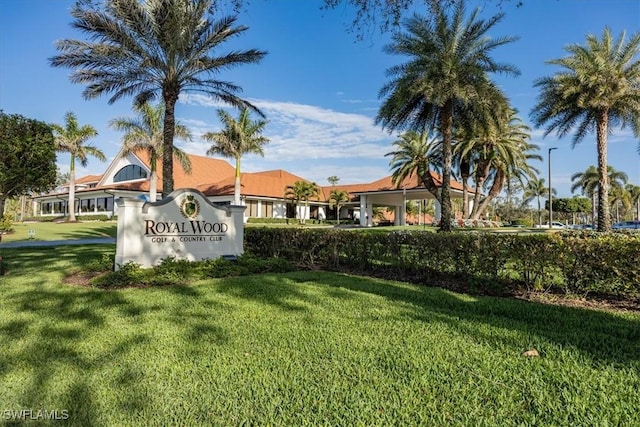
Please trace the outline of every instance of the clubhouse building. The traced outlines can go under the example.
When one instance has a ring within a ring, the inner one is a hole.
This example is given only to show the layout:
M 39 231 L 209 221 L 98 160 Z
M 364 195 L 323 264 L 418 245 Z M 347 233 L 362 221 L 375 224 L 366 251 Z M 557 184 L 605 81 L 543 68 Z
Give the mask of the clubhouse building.
M 259 172 L 241 173 L 241 204 L 245 206 L 245 220 L 252 218 L 331 219 L 350 220 L 363 226 L 372 226 L 374 222 L 374 208 L 393 208 L 391 215 L 387 214 L 387 219 L 396 225 L 406 225 L 406 201 L 435 199 L 419 182 L 417 178 L 407 179 L 399 187 L 393 186 L 390 175 L 370 183 L 327 186 L 318 186 L 318 195 L 309 200 L 308 206 L 285 197 L 285 188 L 292 185 L 297 181 L 309 181 L 284 170 L 279 169 Z M 102 175 L 89 175 L 75 179 L 75 214 L 87 219 L 93 216 L 110 216 L 117 215 L 116 199 L 123 197 L 148 199 L 150 184 L 150 164 L 148 155 L 143 151 L 123 157 L 117 156 Z M 215 204 L 233 204 L 235 171 L 233 166 L 225 160 L 189 154 L 192 167 L 191 173 L 184 173 L 178 162 L 174 163 L 174 188 L 194 188 L 199 190 Z M 69 183 L 49 193 L 33 197 L 33 217 L 56 217 L 68 215 L 68 201 Z M 347 192 L 348 200 L 337 213 L 330 205 L 329 198 L 332 190 L 341 190 Z M 462 184 L 451 180 L 451 197 L 462 198 Z M 161 164 L 158 164 L 157 200 L 163 198 Z M 438 221 L 440 217 L 440 205 L 435 200 L 435 216 L 422 217 L 422 221 Z M 441 183 L 440 175 L 433 174 L 437 183 Z

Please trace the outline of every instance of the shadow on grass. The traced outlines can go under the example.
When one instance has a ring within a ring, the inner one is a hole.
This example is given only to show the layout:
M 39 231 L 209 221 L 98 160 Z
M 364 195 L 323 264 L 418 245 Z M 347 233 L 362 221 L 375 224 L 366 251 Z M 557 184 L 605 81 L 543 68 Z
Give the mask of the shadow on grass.
M 104 226 L 95 228 L 79 229 L 75 229 L 71 231 L 65 233 L 59 238 L 64 239 L 80 239 L 102 237 L 111 237 L 115 238 L 117 233 L 117 226 L 115 225 L 108 226 Z
M 213 345 L 223 345 L 228 339 L 227 331 L 216 325 L 207 311 L 216 312 L 215 302 L 208 299 L 195 287 L 175 286 L 158 289 L 133 290 L 137 295 L 125 292 L 100 290 L 60 285 L 56 277 L 77 266 L 100 258 L 103 253 L 113 254 L 113 247 L 92 245 L 80 247 L 42 248 L 11 249 L 9 256 L 12 265 L 9 276 L 0 279 L 0 289 L 3 293 L 0 310 L 0 398 L 9 410 L 69 410 L 69 425 L 100 425 L 104 412 L 128 414 L 150 413 L 159 402 L 154 401 L 145 376 L 150 374 L 143 360 L 133 356 L 145 348 L 154 348 L 155 333 L 165 325 L 178 325 L 177 330 L 190 340 Z M 108 381 L 113 394 L 107 402 L 114 402 L 115 408 L 104 408 L 104 396 L 97 396 L 96 382 Z
M 99 259 L 104 254 L 114 255 L 115 251 L 114 245 L 110 244 L 97 244 L 95 245 L 69 246 L 35 247 L 17 248 L 1 248 L 0 254 L 3 258 L 9 276 L 20 275 L 28 275 L 42 270 L 46 267 L 51 268 L 53 263 L 65 262 L 73 266 L 80 266 Z
M 410 305 L 407 316 L 426 322 L 435 321 L 444 322 L 474 339 L 492 344 L 522 345 L 521 343 L 511 342 L 502 334 L 488 334 L 483 330 L 486 325 L 521 332 L 533 338 L 540 337 L 561 346 L 570 346 L 596 362 L 609 362 L 625 364 L 640 362 L 640 317 L 623 316 L 604 311 L 551 305 L 505 298 L 479 297 L 466 297 L 440 288 L 413 286 L 370 278 L 327 273 L 314 274 L 313 281 L 327 286 L 331 289 L 339 288 L 376 295 L 394 301 Z M 288 277 L 304 282 L 308 280 L 308 274 L 294 273 Z
M 15 233 L 9 238 L 2 240 L 6 242 L 31 240 L 29 234 L 29 230 L 34 230 L 35 234 L 35 240 L 69 240 L 93 238 L 101 238 L 110 237 L 115 238 L 117 233 L 117 225 L 114 223 L 107 223 L 101 224 L 89 223 L 85 224 L 81 223 L 61 223 L 57 224 L 51 223 L 19 223 L 14 226 Z
M 317 298 L 303 292 L 299 289 L 283 283 L 283 277 L 288 277 L 288 275 L 270 275 L 259 275 L 229 278 L 221 282 L 217 287 L 220 292 L 240 298 L 277 307 L 287 311 L 305 311 L 307 303 L 313 304 L 317 304 Z

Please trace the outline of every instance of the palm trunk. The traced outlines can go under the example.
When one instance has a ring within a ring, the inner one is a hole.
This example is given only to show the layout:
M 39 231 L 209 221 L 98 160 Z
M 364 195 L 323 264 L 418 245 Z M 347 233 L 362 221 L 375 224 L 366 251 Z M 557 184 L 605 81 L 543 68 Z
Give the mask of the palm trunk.
M 434 197 L 438 202 L 441 202 L 441 192 L 433 178 L 432 173 L 428 170 L 421 172 L 419 172 L 419 176 L 421 181 L 424 186 Z
M 150 202 L 156 202 L 157 198 L 157 172 L 154 170 L 151 171 L 150 183 L 150 187 L 149 198 Z
M 462 159 L 460 163 L 461 176 L 462 180 L 463 192 L 463 219 L 468 219 L 469 215 L 468 194 L 467 186 L 468 180 L 470 173 L 470 164 L 466 159 Z
M 155 202 L 157 199 L 157 183 L 158 179 L 157 170 L 157 154 L 155 150 L 152 150 L 150 154 L 150 183 L 149 198 L 150 202 Z
M 179 91 L 171 85 L 166 85 L 163 89 L 163 98 L 165 105 L 165 109 L 163 133 L 163 153 L 162 165 L 163 183 L 162 192 L 164 197 L 174 191 L 173 166 L 173 143 L 175 131 L 175 105 L 179 95 Z
M 468 203 L 468 199 L 467 182 L 468 178 L 463 176 L 462 180 L 463 192 L 463 198 L 462 215 L 463 219 L 467 219 L 469 214 Z
M 69 191 L 68 200 L 69 222 L 76 222 L 75 209 L 75 157 L 72 153 L 70 163 L 70 168 Z
M 475 175 L 475 179 L 476 185 L 474 197 L 474 202 L 470 217 L 474 219 L 477 218 L 477 213 L 479 208 L 482 189 L 487 178 L 490 170 L 490 161 L 486 159 L 482 159 L 478 164 L 477 170 Z
M 441 129 L 443 140 L 442 148 L 443 152 L 443 164 L 441 190 L 440 192 L 441 200 L 441 218 L 440 231 L 451 232 L 452 207 L 451 203 L 450 186 L 452 163 L 452 138 L 453 116 L 453 102 L 449 100 L 445 102 L 442 116 Z
M 240 157 L 236 157 L 235 177 L 234 188 L 234 204 L 236 205 L 240 205 L 241 182 L 240 165 Z
M 538 220 L 538 224 L 539 226 L 543 225 L 541 223 L 542 218 L 541 209 L 540 197 L 538 195 L 537 198 L 537 204 Z
M 5 205 L 6 199 L 6 197 L 0 193 L 0 218 L 2 218 L 4 214 Z
M 611 227 L 610 220 L 610 210 L 608 200 L 608 192 L 609 186 L 607 164 L 607 140 L 608 118 L 608 112 L 604 110 L 598 113 L 596 118 L 597 122 L 597 140 L 598 162 L 599 179 L 598 206 L 598 231 L 610 231 Z
M 476 216 L 472 218 L 477 220 L 484 212 L 489 205 L 489 203 L 499 195 L 502 190 L 504 186 L 505 178 L 503 171 L 499 170 L 496 173 L 496 174 L 488 195 L 481 201 L 477 211 Z

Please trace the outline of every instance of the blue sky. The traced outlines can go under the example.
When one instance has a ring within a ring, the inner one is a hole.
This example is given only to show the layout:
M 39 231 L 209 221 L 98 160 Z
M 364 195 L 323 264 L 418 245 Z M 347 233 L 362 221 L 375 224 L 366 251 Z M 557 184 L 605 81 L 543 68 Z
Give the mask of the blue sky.
M 243 159 L 243 172 L 282 168 L 326 186 L 328 176 L 337 175 L 342 184 L 369 182 L 390 174 L 387 154 L 396 136 L 374 126 L 373 121 L 380 103 L 378 92 L 386 81 L 385 70 L 402 59 L 382 53 L 389 36 L 372 29 L 361 42 L 347 30 L 354 16 L 352 10 L 343 5 L 328 11 L 320 10 L 321 2 L 313 0 L 252 0 L 239 17 L 238 23 L 249 26 L 248 30 L 228 48 L 258 48 L 270 52 L 260 64 L 249 65 L 226 72 L 222 77 L 243 86 L 243 95 L 266 113 L 269 123 L 264 133 L 271 141 L 265 148 L 265 157 L 249 156 Z M 68 12 L 74 0 L 0 0 L 0 110 L 62 125 L 66 111 L 75 112 L 81 124 L 92 124 L 100 134 L 90 142 L 104 151 L 110 161 L 119 151 L 122 135 L 109 129 L 108 123 L 113 117 L 132 116 L 130 98 L 108 106 L 107 97 L 86 101 L 80 96 L 84 86 L 69 83 L 70 70 L 51 68 L 47 59 L 56 54 L 54 43 L 58 39 L 83 37 L 70 27 L 71 18 Z M 501 9 L 506 15 L 491 36 L 520 36 L 519 41 L 496 49 L 494 58 L 517 66 L 522 74 L 518 77 L 494 76 L 526 123 L 538 95 L 532 81 L 555 71 L 544 61 L 565 56 L 564 47 L 569 44 L 584 44 L 587 33 L 600 35 L 607 25 L 617 37 L 624 29 L 629 34 L 640 31 L 640 0 L 525 0 L 521 8 L 512 0 L 503 2 Z M 570 175 L 597 163 L 595 138 L 588 138 L 572 150 L 570 137 L 559 140 L 554 134 L 542 139 L 543 129 L 532 128 L 532 142 L 538 144 L 545 161 L 534 163 L 546 180 L 548 147 L 559 147 L 552 154 L 552 181 L 560 197 L 570 196 Z M 191 128 L 196 138 L 190 143 L 176 143 L 190 153 L 204 155 L 210 145 L 199 138 L 204 132 L 219 130 L 215 106 L 201 94 L 182 94 L 176 110 L 178 120 Z M 609 139 L 609 164 L 627 173 L 632 183 L 640 185 L 640 156 L 637 152 L 638 143 L 629 130 L 614 129 Z M 482 6 L 485 18 L 498 12 L 496 0 L 478 0 L 469 2 L 469 7 Z M 77 174 L 102 173 L 108 165 L 91 157 L 87 169 L 80 168 Z M 63 172 L 68 170 L 68 156 L 59 154 L 58 163 Z M 415 9 L 423 10 L 418 1 Z

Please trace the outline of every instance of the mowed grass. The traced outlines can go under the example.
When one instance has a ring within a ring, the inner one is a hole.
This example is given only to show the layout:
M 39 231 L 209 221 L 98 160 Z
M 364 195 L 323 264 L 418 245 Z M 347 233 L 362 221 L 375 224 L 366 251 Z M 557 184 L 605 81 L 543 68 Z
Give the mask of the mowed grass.
M 73 223 L 63 222 L 58 223 L 50 222 L 29 222 L 21 223 L 17 222 L 12 225 L 13 232 L 2 235 L 2 242 L 9 242 L 31 240 L 29 233 L 30 229 L 34 231 L 33 240 L 42 240 L 46 241 L 59 240 L 67 240 L 111 237 L 115 238 L 117 233 L 117 221 L 92 221 L 90 222 L 77 222 Z M 0 249 L 2 249 L 1 242 Z
M 0 277 L 0 410 L 67 410 L 69 425 L 86 426 L 301 425 L 364 426 L 375 425 L 498 426 L 521 425 L 640 425 L 640 314 L 604 312 L 503 299 L 470 297 L 438 289 L 324 272 L 302 272 L 210 280 L 183 286 L 107 291 L 61 284 L 65 273 L 114 250 L 112 245 L 3 250 L 10 275 Z M 535 347 L 541 357 L 525 357 L 522 353 Z

